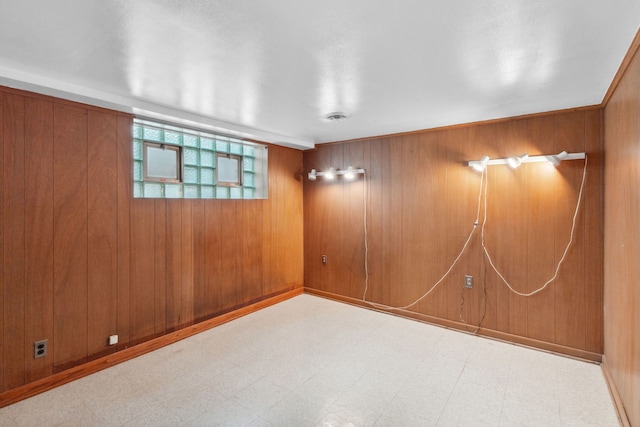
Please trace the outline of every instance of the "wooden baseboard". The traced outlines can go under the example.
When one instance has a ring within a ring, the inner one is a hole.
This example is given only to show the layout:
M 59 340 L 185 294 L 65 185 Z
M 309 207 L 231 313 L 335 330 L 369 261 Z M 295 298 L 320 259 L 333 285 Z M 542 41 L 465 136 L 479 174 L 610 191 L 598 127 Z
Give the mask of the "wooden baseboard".
M 207 320 L 111 354 L 74 367 L 28 384 L 9 390 L 0 394 L 0 408 L 4 407 L 97 372 L 171 344 L 217 326 L 260 310 L 304 293 L 302 288 L 297 288 Z
M 611 375 L 608 366 L 606 362 L 606 355 L 602 355 L 602 361 L 601 368 L 613 402 L 615 407 L 617 416 L 621 426 L 627 427 L 631 427 L 631 424 L 625 409 L 620 395 L 618 391 L 612 376 Z
M 477 332 L 478 335 L 510 343 L 545 351 L 586 361 L 599 363 L 603 359 L 601 354 L 573 348 L 498 331 L 484 328 L 480 328 Z M 369 304 L 359 299 L 344 296 L 316 289 L 305 287 L 303 292 L 313 295 L 362 307 L 369 309 L 386 313 L 456 330 L 465 333 L 469 333 L 468 326 L 463 323 L 449 320 L 401 309 L 386 309 Z

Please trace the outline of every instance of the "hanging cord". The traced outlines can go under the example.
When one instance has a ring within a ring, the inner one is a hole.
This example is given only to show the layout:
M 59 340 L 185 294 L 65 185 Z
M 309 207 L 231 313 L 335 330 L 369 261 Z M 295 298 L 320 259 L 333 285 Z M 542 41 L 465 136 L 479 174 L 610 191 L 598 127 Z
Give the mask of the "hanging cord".
M 486 316 L 488 302 L 487 293 L 487 270 L 486 259 L 483 253 L 483 280 L 482 284 L 483 288 L 483 300 L 484 302 L 482 315 L 478 324 L 473 331 L 469 329 L 469 324 L 464 318 L 463 313 L 463 309 L 465 301 L 464 294 L 466 289 L 463 285 L 461 288 L 460 300 L 461 298 L 460 307 L 459 320 L 465 325 L 465 329 L 473 334 L 477 334 Z M 484 196 L 483 227 L 486 222 L 487 210 L 487 205 L 486 192 L 488 184 L 488 176 L 484 184 Z M 484 235 L 481 235 L 482 239 L 482 245 L 484 245 Z
M 485 243 L 485 227 L 487 219 L 487 186 L 485 186 L 484 205 L 484 219 L 481 231 L 483 252 L 484 252 L 491 266 L 510 291 L 517 295 L 526 297 L 535 295 L 541 292 L 557 278 L 561 267 L 573 242 L 575 229 L 580 205 L 582 200 L 583 192 L 586 180 L 587 170 L 587 157 L 585 154 L 582 181 L 576 206 L 572 220 L 572 224 L 569 241 L 565 248 L 562 256 L 557 265 L 553 276 L 539 288 L 531 292 L 527 293 L 520 292 L 514 289 L 497 268 L 494 264 Z
M 478 226 L 480 213 L 483 188 L 487 179 L 486 174 L 486 168 L 484 169 L 481 175 L 476 215 L 473 227 L 461 250 L 448 269 L 444 274 L 430 289 L 417 299 L 408 305 L 397 307 L 386 305 L 365 300 L 368 288 L 369 275 L 368 272 L 368 256 L 366 222 L 365 220 L 365 275 L 365 288 L 362 299 L 363 302 L 377 308 L 392 309 L 407 309 L 415 305 L 434 291 L 439 284 L 443 282 L 446 277 L 450 274 L 466 250 Z M 366 188 L 368 188 L 366 173 L 364 179 Z M 368 200 L 365 200 L 365 210 L 367 205 Z M 368 196 L 367 190 L 365 190 L 365 196 Z M 486 209 L 486 199 L 485 201 L 485 211 Z

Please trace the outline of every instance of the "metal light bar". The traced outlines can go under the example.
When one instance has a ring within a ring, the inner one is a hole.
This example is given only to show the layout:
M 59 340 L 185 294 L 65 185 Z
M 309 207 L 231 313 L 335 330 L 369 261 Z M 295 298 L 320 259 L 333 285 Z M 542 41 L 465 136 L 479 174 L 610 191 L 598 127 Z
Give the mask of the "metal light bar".
M 365 173 L 365 169 L 361 168 L 357 169 L 350 166 L 344 170 L 337 170 L 332 167 L 326 171 L 316 171 L 316 169 L 311 170 L 308 175 L 308 179 L 314 181 L 319 177 L 322 177 L 327 180 L 331 180 L 338 176 L 343 176 L 347 179 L 353 179 L 356 175 Z
M 545 162 L 545 161 L 549 162 L 555 166 L 559 165 L 561 161 L 568 160 L 574 160 L 585 159 L 586 155 L 584 152 L 572 153 L 567 153 L 565 150 L 555 155 L 545 155 L 529 156 L 526 154 L 505 158 L 490 159 L 488 156 L 484 156 L 479 160 L 473 160 L 468 162 L 467 165 L 478 171 L 481 171 L 489 165 L 499 165 L 504 164 L 509 165 L 513 168 L 517 168 L 524 163 Z

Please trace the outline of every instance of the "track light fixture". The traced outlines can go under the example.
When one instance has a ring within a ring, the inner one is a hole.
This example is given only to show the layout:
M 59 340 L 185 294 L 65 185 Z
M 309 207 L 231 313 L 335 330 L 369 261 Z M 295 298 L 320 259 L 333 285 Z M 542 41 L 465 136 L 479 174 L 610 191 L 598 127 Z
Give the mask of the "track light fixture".
M 485 155 L 480 160 L 474 161 L 469 161 L 468 164 L 471 167 L 475 170 L 479 172 L 483 172 L 487 165 L 490 159 L 489 157 Z
M 513 168 L 518 168 L 522 163 L 544 162 L 548 162 L 557 167 L 561 161 L 568 160 L 572 160 L 585 159 L 585 152 L 571 153 L 564 151 L 554 155 L 545 155 L 529 156 L 526 154 L 505 158 L 491 159 L 487 156 L 483 156 L 480 160 L 476 160 L 468 161 L 468 165 L 478 172 L 482 172 L 489 165 L 507 164 Z
M 308 177 L 309 180 L 314 181 L 319 177 L 323 177 L 324 179 L 331 180 L 338 176 L 342 176 L 348 180 L 354 179 L 356 175 L 365 173 L 365 169 L 361 168 L 357 169 L 352 166 L 348 166 L 347 170 L 338 170 L 332 167 L 331 167 L 326 171 L 318 171 L 315 169 L 313 169 L 309 172 Z
M 507 158 L 507 162 L 509 166 L 513 169 L 520 167 L 523 162 L 524 161 L 529 157 L 526 153 L 519 156 L 516 156 Z

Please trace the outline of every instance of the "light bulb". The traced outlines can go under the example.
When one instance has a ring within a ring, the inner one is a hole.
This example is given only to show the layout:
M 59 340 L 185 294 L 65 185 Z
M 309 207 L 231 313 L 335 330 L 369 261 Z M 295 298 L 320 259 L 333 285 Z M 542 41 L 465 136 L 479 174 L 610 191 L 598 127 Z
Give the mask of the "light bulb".
M 344 174 L 345 179 L 352 180 L 355 176 L 354 170 L 352 166 L 348 166 L 348 167 L 347 171 Z
M 469 162 L 469 166 L 470 166 L 475 170 L 479 172 L 483 172 L 486 167 L 489 160 L 489 157 L 485 155 L 478 161 L 473 161 Z
M 332 166 L 324 175 L 325 179 L 329 180 L 333 180 L 335 177 L 335 170 Z

